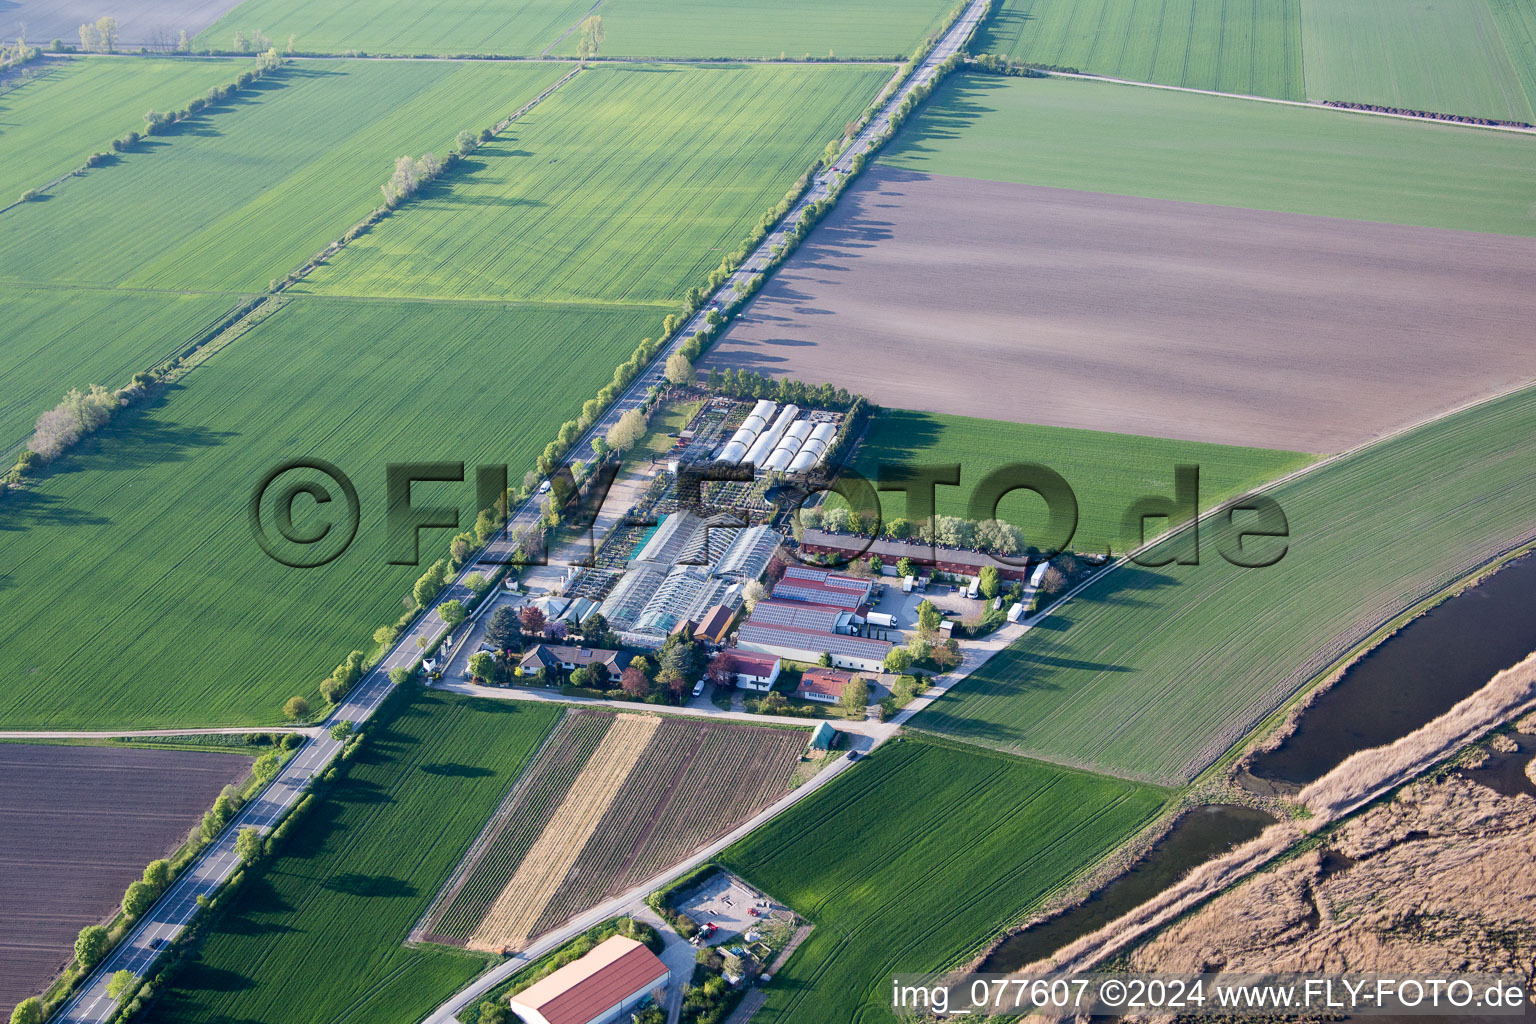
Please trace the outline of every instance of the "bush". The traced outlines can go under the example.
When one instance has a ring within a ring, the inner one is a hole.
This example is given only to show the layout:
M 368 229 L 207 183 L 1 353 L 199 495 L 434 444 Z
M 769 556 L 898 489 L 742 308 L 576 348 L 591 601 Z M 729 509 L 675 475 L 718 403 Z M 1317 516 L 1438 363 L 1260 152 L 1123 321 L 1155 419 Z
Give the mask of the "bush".
M 287 701 L 283 707 L 284 716 L 291 721 L 299 721 L 307 719 L 310 715 L 311 709 L 307 700 L 301 696 L 294 696 Z

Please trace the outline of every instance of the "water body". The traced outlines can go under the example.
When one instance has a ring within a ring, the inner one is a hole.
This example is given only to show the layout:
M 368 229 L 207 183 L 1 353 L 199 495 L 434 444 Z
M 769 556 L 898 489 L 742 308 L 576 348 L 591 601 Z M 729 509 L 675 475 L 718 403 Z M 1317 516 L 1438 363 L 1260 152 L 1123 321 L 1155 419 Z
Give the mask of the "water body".
M 1008 973 L 1050 954 L 1078 938 L 1097 929 L 1163 891 L 1192 868 L 1257 835 L 1276 819 L 1262 811 L 1238 805 L 1213 805 L 1192 809 L 1130 870 L 1090 896 L 1083 904 L 1004 940 L 976 970 L 983 973 Z
M 1455 704 L 1484 686 L 1495 674 L 1519 662 L 1536 649 L 1536 616 L 1530 613 L 1536 598 L 1536 555 L 1514 561 L 1486 581 L 1447 600 L 1410 623 L 1348 669 L 1344 676 L 1303 712 L 1297 730 L 1277 749 L 1254 758 L 1250 774 L 1266 782 L 1300 786 L 1315 780 L 1356 751 L 1392 742 L 1448 711 Z

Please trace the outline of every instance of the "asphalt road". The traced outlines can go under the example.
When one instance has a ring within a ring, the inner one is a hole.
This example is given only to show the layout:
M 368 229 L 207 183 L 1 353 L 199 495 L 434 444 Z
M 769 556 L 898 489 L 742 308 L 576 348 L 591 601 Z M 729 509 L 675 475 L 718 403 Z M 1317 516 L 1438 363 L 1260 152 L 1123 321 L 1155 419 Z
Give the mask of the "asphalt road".
M 126 969 L 144 978 L 160 955 L 160 947 L 181 933 L 198 910 L 197 896 L 213 894 L 240 866 L 234 847 L 240 829 L 253 825 L 265 835 L 302 796 L 315 776 L 326 769 L 342 746 L 323 731 L 311 735 L 266 788 L 250 800 L 227 828 L 192 862 L 52 1020 L 69 1024 L 97 1024 L 110 1018 L 117 1006 L 105 993 L 111 974 Z M 811 203 L 829 197 L 831 173 L 847 174 L 855 156 L 868 152 L 889 126 L 894 109 L 911 91 L 934 78 L 937 66 L 962 47 L 983 15 L 986 0 L 974 0 L 937 46 L 855 139 L 831 170 L 824 170 L 809 189 L 736 272 L 711 295 L 731 306 L 738 286 L 751 279 Z M 509 534 L 515 527 L 536 524 L 540 514 L 538 494 L 513 511 L 506 532 L 436 598 L 431 608 L 399 641 L 378 667 L 364 677 L 324 724 L 366 721 L 394 687 L 387 674 L 395 667 L 409 667 L 420 655 L 420 640 L 429 644 L 446 630 L 434 612 L 441 601 L 468 595 L 462 581 L 487 562 L 509 558 L 516 547 Z M 685 871 L 825 783 L 850 764 L 841 757 L 830 767 L 708 849 L 634 891 L 596 908 L 491 971 L 435 1013 L 431 1021 L 446 1020 L 454 1011 L 537 955 Z M 565 462 L 595 460 L 591 441 L 607 432 L 625 412 L 642 404 L 651 387 L 662 384 L 666 359 L 706 324 L 707 307 L 691 318 L 570 451 Z

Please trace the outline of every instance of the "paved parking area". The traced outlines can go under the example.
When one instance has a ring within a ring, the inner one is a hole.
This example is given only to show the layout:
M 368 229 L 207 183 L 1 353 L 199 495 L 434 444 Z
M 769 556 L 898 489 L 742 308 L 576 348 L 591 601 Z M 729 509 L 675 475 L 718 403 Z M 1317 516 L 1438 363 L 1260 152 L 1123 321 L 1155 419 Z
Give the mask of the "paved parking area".
M 744 935 L 775 912 L 788 913 L 787 908 L 773 902 L 729 874 L 720 872 L 680 897 L 675 904 L 677 908 L 701 926 L 713 922 L 719 929 L 708 941 L 712 946 L 733 938 Z

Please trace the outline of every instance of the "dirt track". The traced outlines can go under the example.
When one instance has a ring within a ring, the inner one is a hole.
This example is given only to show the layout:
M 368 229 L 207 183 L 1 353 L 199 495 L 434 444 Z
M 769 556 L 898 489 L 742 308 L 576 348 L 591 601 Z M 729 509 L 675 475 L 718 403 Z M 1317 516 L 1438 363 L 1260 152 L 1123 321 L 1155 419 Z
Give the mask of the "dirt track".
M 1377 224 L 934 176 L 873 166 L 703 362 L 848 386 L 884 405 L 1019 421 L 1329 453 L 1536 377 L 1529 327 L 1536 317 L 1536 239 Z
M 0 858 L 0 919 L 8 926 L 0 941 L 0 1019 L 8 1019 L 13 1004 L 38 992 L 71 956 L 77 930 L 111 916 L 129 883 L 139 878 L 146 863 L 173 851 L 225 786 L 246 777 L 253 759 L 242 755 L 149 749 L 0 744 L 0 834 L 6 838 Z

